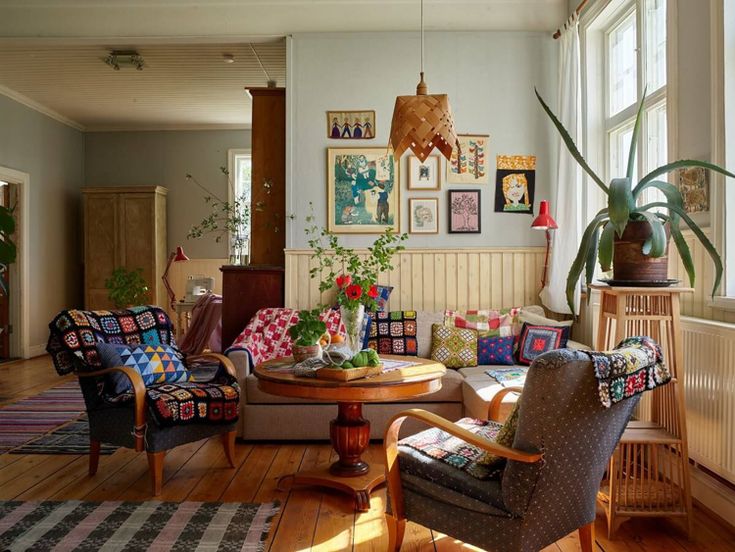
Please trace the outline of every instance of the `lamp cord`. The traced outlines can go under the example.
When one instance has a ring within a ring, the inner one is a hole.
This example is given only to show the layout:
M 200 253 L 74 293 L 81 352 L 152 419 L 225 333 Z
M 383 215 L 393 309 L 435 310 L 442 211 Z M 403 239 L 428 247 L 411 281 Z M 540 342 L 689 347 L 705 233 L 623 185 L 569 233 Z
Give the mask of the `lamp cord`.
M 420 52 L 421 56 L 420 70 L 422 74 L 424 71 L 424 18 L 423 13 L 424 1 L 420 0 L 420 36 L 421 48 Z

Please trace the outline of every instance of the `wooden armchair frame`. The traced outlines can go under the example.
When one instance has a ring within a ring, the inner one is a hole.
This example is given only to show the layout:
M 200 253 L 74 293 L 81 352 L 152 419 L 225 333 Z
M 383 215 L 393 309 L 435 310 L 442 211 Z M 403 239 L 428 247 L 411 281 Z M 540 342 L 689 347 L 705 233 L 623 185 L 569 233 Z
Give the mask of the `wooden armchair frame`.
M 118 366 L 90 372 L 75 372 L 79 379 L 102 376 L 116 372 L 121 372 L 127 377 L 131 384 L 134 396 L 134 424 L 135 452 L 141 452 L 145 451 L 146 410 L 146 387 L 140 374 L 134 368 L 123 366 Z M 163 466 L 165 451 L 147 452 L 149 468 L 151 474 L 154 496 L 159 496 L 161 492 L 163 475 Z M 236 378 L 235 367 L 230 359 L 220 353 L 204 353 L 199 355 L 188 356 L 186 361 L 191 362 L 210 358 L 218 361 L 232 377 Z M 234 453 L 236 430 L 221 434 L 222 441 L 226 457 L 230 467 L 234 468 Z M 101 442 L 90 437 L 89 475 L 92 476 L 96 474 L 99 464 Z
M 489 453 L 512 460 L 527 463 L 534 463 L 543 459 L 543 453 L 530 453 L 501 445 L 478 436 L 452 422 L 430 412 L 420 409 L 409 409 L 398 413 L 389 421 L 384 438 L 386 481 L 391 508 L 391 514 L 385 514 L 389 537 L 388 552 L 399 552 L 404 537 L 407 520 L 405 513 L 402 487 L 398 462 L 398 443 L 401 426 L 406 419 L 412 418 L 450 434 Z M 503 398 L 509 393 L 522 393 L 522 387 L 508 387 L 500 390 L 490 402 L 488 410 L 488 419 L 497 421 Z M 594 535 L 594 522 L 579 528 L 579 536 L 582 552 L 593 552 L 595 540 Z

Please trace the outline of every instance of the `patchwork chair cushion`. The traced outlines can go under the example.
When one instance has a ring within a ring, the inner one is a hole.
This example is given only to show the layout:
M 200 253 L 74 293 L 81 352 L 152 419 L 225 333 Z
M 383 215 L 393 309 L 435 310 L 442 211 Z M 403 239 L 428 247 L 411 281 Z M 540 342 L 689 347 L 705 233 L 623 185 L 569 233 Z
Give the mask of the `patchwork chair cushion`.
M 125 344 L 175 345 L 173 325 L 163 309 L 153 306 L 138 306 L 123 310 L 110 311 L 106 310 L 95 311 L 71 310 L 63 310 L 49 323 L 50 335 L 46 350 L 51 356 L 56 370 L 61 376 L 70 373 L 77 369 L 85 371 L 94 371 L 102 368 L 102 363 L 96 346 L 98 342 Z
M 183 382 L 179 383 L 164 383 L 152 386 L 146 390 L 148 407 L 151 414 L 159 427 L 168 427 L 176 425 L 204 423 L 213 424 L 232 424 L 238 420 L 238 408 L 240 392 L 236 381 L 230 384 L 212 383 Z

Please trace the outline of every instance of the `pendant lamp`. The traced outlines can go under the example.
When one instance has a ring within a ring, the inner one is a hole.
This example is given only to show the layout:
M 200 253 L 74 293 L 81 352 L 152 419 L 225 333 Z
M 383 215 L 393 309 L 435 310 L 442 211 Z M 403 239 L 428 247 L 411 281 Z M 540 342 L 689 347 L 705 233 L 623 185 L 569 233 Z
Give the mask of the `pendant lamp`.
M 397 96 L 393 114 L 389 142 L 396 160 L 409 148 L 423 163 L 435 147 L 449 160 L 455 147 L 460 150 L 447 94 L 429 94 L 424 78 L 424 46 L 423 1 L 421 0 L 421 57 L 420 80 L 417 86 L 416 95 L 408 96 Z

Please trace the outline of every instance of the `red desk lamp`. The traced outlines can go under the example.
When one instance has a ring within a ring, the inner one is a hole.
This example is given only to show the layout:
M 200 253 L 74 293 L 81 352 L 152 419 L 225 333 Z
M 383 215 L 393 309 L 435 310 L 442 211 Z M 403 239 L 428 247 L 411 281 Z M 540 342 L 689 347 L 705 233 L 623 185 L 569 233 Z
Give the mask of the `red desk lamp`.
M 184 252 L 182 246 L 177 246 L 175 251 L 170 254 L 165 271 L 162 277 L 163 282 L 167 292 L 170 302 L 171 309 L 175 309 L 175 294 L 168 279 L 169 270 L 173 262 L 179 262 L 188 261 L 189 259 Z
M 550 231 L 558 229 L 558 225 L 549 213 L 549 205 L 547 200 L 541 200 L 539 207 L 539 215 L 532 221 L 531 229 L 544 230 L 546 234 L 546 250 L 544 266 L 541 285 L 542 290 L 546 284 L 551 237 Z

